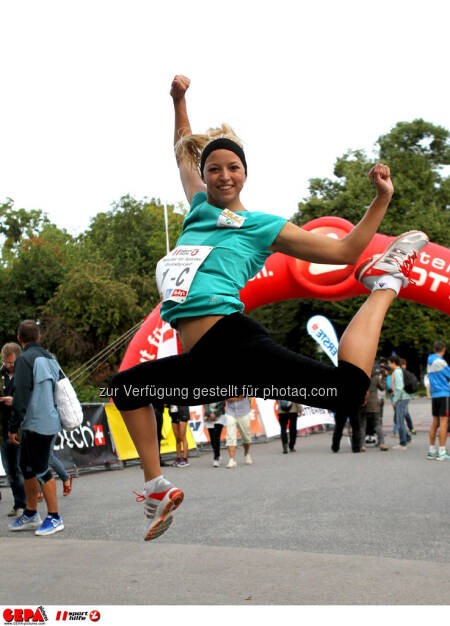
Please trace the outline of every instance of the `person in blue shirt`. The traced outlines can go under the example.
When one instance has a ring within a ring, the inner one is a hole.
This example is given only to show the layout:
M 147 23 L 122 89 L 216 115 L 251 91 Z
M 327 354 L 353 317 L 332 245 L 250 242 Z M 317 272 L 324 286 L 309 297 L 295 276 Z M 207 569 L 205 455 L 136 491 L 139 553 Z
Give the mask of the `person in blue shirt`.
M 446 351 L 446 344 L 442 341 L 437 341 L 434 345 L 434 353 L 429 355 L 427 366 L 427 372 L 429 380 L 432 403 L 432 413 L 433 419 L 429 434 L 429 450 L 427 458 L 442 461 L 446 461 L 450 460 L 450 456 L 446 450 L 446 445 L 450 404 L 450 367 L 443 358 Z M 439 449 L 436 448 L 436 434 L 439 429 Z
M 165 402 L 179 405 L 204 404 L 242 395 L 299 401 L 299 388 L 307 390 L 304 403 L 350 414 L 361 404 L 368 387 L 385 314 L 401 288 L 408 284 L 408 277 L 418 253 L 428 242 L 428 237 L 420 231 L 411 231 L 396 238 L 382 254 L 363 258 L 355 270 L 355 276 L 371 293 L 344 333 L 340 341 L 338 367 L 328 366 L 279 346 L 258 323 L 242 314 L 244 308 L 239 292 L 262 267 L 271 253 L 278 252 L 314 263 L 356 265 L 380 225 L 394 191 L 389 168 L 382 164 L 375 165 L 368 174 L 376 190 L 376 196 L 358 224 L 341 240 L 304 230 L 280 217 L 262 212 L 250 212 L 243 205 L 240 195 L 247 178 L 247 162 L 240 140 L 227 124 L 197 136 L 191 130 L 185 96 L 191 80 L 181 75 L 174 77 L 171 88 L 175 114 L 175 152 L 181 180 L 190 208 L 175 248 L 158 263 L 156 270 L 158 288 L 162 301 L 161 318 L 177 329 L 184 353 L 143 363 L 117 374 L 112 381 L 112 393 L 140 456 L 144 472 L 144 493 L 137 496 L 144 504 L 149 524 L 145 539 L 150 540 L 164 532 L 172 522 L 172 513 L 183 501 L 183 493 L 160 474 L 155 419 L 151 403 Z M 271 183 L 271 162 L 285 157 L 262 136 L 260 147 L 268 152 L 264 185 Z

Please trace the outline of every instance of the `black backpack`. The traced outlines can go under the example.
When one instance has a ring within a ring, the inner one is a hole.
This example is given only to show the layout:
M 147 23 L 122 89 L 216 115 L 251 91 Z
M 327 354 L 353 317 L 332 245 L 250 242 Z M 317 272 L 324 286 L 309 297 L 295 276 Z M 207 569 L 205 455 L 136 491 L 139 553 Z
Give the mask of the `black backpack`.
M 404 388 L 405 392 L 409 394 L 413 394 L 418 390 L 419 386 L 419 382 L 416 376 L 411 372 L 403 368 Z

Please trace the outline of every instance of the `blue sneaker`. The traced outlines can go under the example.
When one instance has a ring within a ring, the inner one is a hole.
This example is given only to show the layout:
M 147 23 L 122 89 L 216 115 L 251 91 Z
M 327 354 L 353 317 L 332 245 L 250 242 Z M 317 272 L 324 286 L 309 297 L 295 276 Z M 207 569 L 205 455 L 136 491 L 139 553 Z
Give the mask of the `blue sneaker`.
M 35 531 L 35 535 L 49 535 L 64 530 L 64 525 L 61 516 L 59 518 L 55 518 L 49 515 L 45 519 L 41 526 Z
M 436 451 L 432 452 L 428 452 L 428 453 L 426 458 L 432 460 L 437 459 L 438 455 L 438 452 Z
M 36 512 L 31 518 L 23 513 L 12 522 L 8 526 L 11 531 L 33 530 L 39 528 L 42 522 L 39 512 Z
M 442 454 L 437 453 L 436 460 L 439 461 L 446 461 L 450 460 L 450 455 L 448 455 L 446 451 Z

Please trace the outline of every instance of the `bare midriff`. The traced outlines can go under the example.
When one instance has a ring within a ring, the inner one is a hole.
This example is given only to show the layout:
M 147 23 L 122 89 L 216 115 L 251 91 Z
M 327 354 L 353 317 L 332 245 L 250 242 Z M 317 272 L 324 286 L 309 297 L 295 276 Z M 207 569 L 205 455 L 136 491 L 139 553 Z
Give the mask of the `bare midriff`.
M 177 323 L 177 329 L 184 352 L 189 352 L 205 333 L 221 319 L 225 316 L 223 315 L 207 315 L 203 316 L 184 318 L 178 318 Z

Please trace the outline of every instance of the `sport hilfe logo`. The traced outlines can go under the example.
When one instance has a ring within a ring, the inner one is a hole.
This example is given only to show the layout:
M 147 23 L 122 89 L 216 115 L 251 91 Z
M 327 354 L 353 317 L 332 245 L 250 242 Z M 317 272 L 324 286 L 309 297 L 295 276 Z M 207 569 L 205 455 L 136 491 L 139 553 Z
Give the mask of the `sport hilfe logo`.
M 41 606 L 33 610 L 30 608 L 18 608 L 12 609 L 8 608 L 3 610 L 3 617 L 6 624 L 27 623 L 43 623 L 48 620 L 44 608 Z
M 101 615 L 98 610 L 84 611 L 77 611 L 57 610 L 56 621 L 85 621 L 89 618 L 91 621 L 95 622 L 100 620 Z

